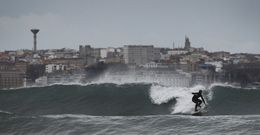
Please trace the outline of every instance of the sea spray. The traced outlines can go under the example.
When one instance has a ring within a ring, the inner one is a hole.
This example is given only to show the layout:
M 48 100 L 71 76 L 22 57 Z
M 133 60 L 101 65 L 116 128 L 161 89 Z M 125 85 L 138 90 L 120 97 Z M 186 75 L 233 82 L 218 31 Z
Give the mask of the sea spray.
M 100 83 L 98 84 L 105 83 L 112 83 L 121 85 L 123 84 L 138 83 L 153 84 L 157 84 L 166 86 L 185 87 L 189 87 L 190 85 L 189 80 L 186 74 L 181 73 L 177 72 L 169 71 L 162 72 L 158 71 L 138 71 L 130 70 L 132 71 L 120 72 L 106 72 L 93 80 L 92 81 L 91 83 Z

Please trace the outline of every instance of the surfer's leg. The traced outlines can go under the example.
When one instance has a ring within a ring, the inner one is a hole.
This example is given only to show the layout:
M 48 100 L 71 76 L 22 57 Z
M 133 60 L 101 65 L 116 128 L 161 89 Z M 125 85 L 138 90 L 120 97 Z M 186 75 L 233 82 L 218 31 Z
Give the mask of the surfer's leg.
M 196 110 L 197 112 L 198 102 L 196 102 L 195 108 L 195 112 Z
M 202 102 L 199 98 L 197 102 L 197 103 L 200 108 L 202 106 L 200 106 Z

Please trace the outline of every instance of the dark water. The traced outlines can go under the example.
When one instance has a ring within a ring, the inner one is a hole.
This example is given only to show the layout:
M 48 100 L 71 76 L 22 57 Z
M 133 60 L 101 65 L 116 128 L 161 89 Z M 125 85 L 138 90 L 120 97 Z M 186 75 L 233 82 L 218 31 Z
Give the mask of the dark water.
M 190 88 L 183 88 L 167 87 L 149 84 L 125 84 L 121 85 L 111 84 L 93 84 L 85 86 L 77 85 L 56 85 L 44 87 L 25 88 L 12 90 L 0 90 L 0 134 L 259 134 L 260 130 L 260 89 L 245 89 L 222 86 L 215 86 L 210 89 L 206 89 L 202 86 Z M 194 105 L 191 100 L 191 92 L 197 91 L 202 88 L 208 105 L 207 112 L 201 116 L 192 116 Z

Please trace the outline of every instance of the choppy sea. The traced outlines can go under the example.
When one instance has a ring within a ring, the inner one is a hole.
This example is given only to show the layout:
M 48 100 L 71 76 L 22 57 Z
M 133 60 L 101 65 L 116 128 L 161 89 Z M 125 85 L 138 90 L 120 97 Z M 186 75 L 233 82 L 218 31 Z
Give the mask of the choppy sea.
M 59 84 L 41 87 L 31 87 L 8 90 L 0 90 L 0 134 L 59 134 L 64 135 L 68 134 L 105 135 L 137 135 L 135 134 L 149 135 L 195 134 L 256 134 L 260 134 L 260 89 L 256 88 L 245 88 L 247 89 L 220 84 L 216 84 L 209 87 L 205 87 L 200 85 L 188 88 L 184 87 L 165 86 L 153 83 L 125 83 L 121 84 L 109 83 L 93 83 L 91 84 Z M 208 105 L 207 112 L 200 116 L 192 116 L 194 109 L 194 104 L 191 100 L 192 96 L 191 92 L 196 92 L 203 89 L 203 93 Z

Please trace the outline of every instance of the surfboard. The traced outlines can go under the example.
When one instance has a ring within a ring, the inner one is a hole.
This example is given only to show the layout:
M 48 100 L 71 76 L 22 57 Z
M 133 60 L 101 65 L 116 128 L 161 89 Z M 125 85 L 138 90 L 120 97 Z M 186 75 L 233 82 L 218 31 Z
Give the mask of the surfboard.
M 207 114 L 207 110 L 205 106 L 203 106 L 196 111 L 191 114 L 194 116 L 201 116 L 205 114 L 206 112 Z
M 194 116 L 202 116 L 203 114 L 203 112 L 201 111 L 197 111 L 191 114 Z

